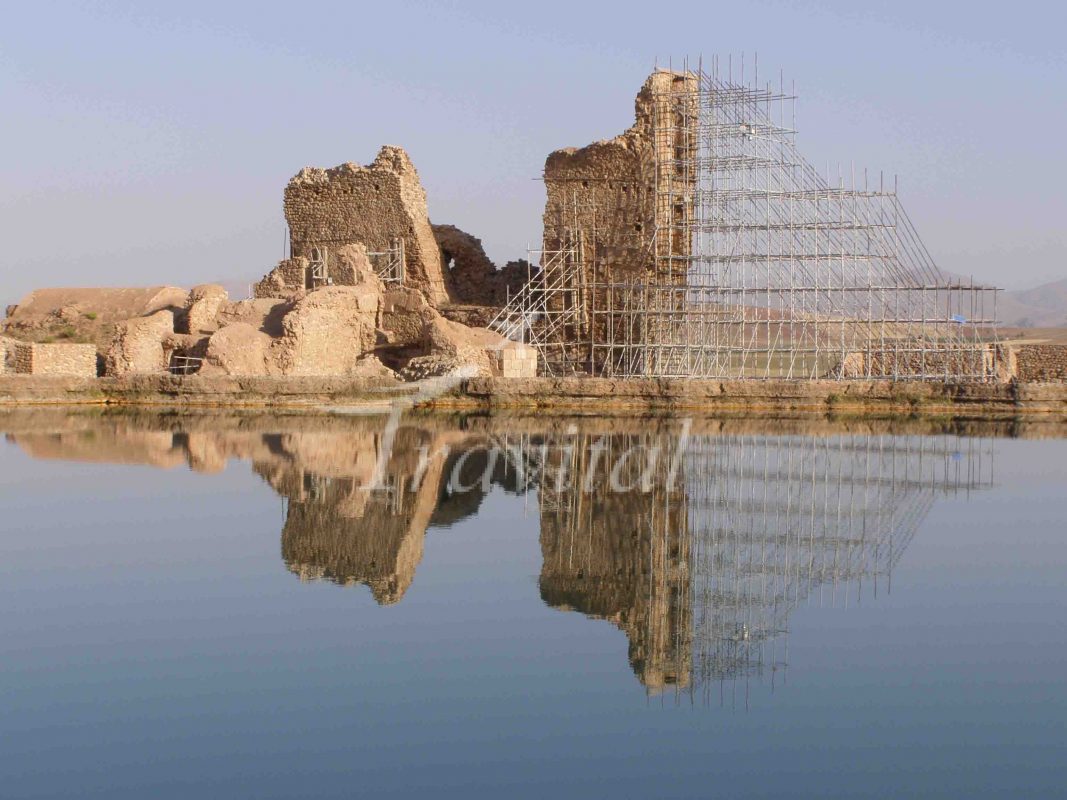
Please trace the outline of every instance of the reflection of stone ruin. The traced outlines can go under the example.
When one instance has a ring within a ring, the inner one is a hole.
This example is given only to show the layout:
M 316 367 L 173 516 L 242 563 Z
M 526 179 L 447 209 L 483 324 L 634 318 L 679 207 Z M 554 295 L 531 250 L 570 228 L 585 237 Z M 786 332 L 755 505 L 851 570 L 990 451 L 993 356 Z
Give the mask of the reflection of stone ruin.
M 858 602 L 864 590 L 875 593 L 891 584 L 892 571 L 938 494 L 990 484 L 993 458 L 988 447 L 973 439 L 869 436 L 693 436 L 682 445 L 672 435 L 618 434 L 601 437 L 562 437 L 546 447 L 529 447 L 526 467 L 540 476 L 542 566 L 541 596 L 549 605 L 612 621 L 628 635 L 630 663 L 641 682 L 653 692 L 670 687 L 708 694 L 713 683 L 773 673 L 786 665 L 788 620 L 794 608 L 813 599 L 826 604 Z M 561 469 L 569 478 L 558 482 Z
M 786 664 L 789 616 L 799 605 L 811 602 L 848 605 L 890 587 L 893 569 L 939 494 L 990 485 L 993 467 L 992 451 L 984 440 L 961 435 L 886 435 L 887 428 L 871 422 L 866 432 L 842 432 L 830 422 L 800 423 L 792 434 L 773 435 L 759 421 L 744 421 L 736 434 L 707 427 L 684 434 L 673 425 L 652 430 L 647 422 L 615 423 L 577 433 L 537 422 L 487 424 L 483 430 L 460 430 L 441 419 L 408 420 L 390 435 L 383 418 L 268 418 L 69 417 L 52 412 L 31 412 L 5 420 L 8 437 L 33 457 L 221 470 L 231 458 L 249 460 L 258 474 L 287 501 L 281 536 L 281 559 L 300 579 L 368 586 L 379 604 L 398 603 L 413 583 L 428 528 L 452 524 L 477 513 L 487 490 L 495 485 L 513 493 L 537 490 L 542 558 L 539 590 L 547 605 L 611 621 L 627 635 L 631 668 L 649 691 L 684 690 L 706 696 L 715 683 L 772 674 Z
M 428 528 L 449 526 L 476 513 L 486 493 L 480 478 L 488 472 L 490 484 L 518 492 L 517 477 L 504 458 L 489 460 L 488 439 L 455 430 L 445 422 L 434 421 L 419 425 L 406 424 L 390 434 L 385 417 L 360 417 L 343 420 L 328 417 L 266 418 L 261 426 L 240 418 L 171 420 L 151 416 L 73 417 L 47 412 L 16 413 L 22 424 L 7 422 L 8 438 L 33 457 L 104 463 L 138 464 L 167 469 L 184 465 L 201 472 L 220 472 L 231 458 L 250 461 L 255 472 L 286 500 L 280 555 L 289 570 L 305 581 L 328 581 L 342 586 L 367 585 L 380 605 L 398 603 L 413 582 Z M 452 479 L 469 491 L 453 491 Z
M 429 527 L 447 526 L 477 512 L 484 495 L 478 479 L 487 460 L 469 456 L 457 467 L 457 456 L 478 445 L 468 442 L 455 453 L 450 448 L 457 436 L 406 427 L 399 430 L 378 489 L 369 492 L 373 470 L 357 475 L 326 475 L 299 467 L 278 470 L 266 465 L 256 467 L 287 500 L 285 523 L 282 532 L 282 557 L 289 569 L 303 580 L 328 580 L 341 585 L 366 584 L 379 604 L 398 603 L 413 582 L 416 569 L 422 558 L 424 538 Z M 454 468 L 461 485 L 475 484 L 470 491 L 454 494 L 448 489 Z M 492 477 L 493 483 L 507 485 L 508 473 L 499 468 Z M 425 463 L 421 461 L 423 452 L 430 455 Z
M 653 690 L 689 684 L 691 669 L 691 632 L 688 601 L 692 575 L 683 551 L 688 545 L 686 534 L 686 498 L 681 481 L 669 482 L 670 466 L 666 458 L 657 461 L 645 492 L 641 483 L 646 467 L 645 447 L 667 439 L 630 434 L 604 437 L 605 449 L 597 458 L 594 437 L 581 437 L 572 443 L 566 440 L 547 442 L 540 453 L 536 447 L 530 451 L 541 478 L 539 482 L 543 563 L 539 583 L 542 599 L 550 606 L 612 621 L 628 634 L 630 663 L 642 683 Z M 612 491 L 611 475 L 622 457 L 615 484 L 624 491 Z M 565 479 L 557 480 L 560 469 L 566 471 Z
M 0 367 L 27 374 L 230 376 L 345 376 L 379 383 L 458 372 L 503 377 L 582 375 L 616 377 L 940 380 L 950 382 L 1063 379 L 1063 354 L 1025 353 L 1031 343 L 1009 348 L 997 339 L 994 289 L 947 277 L 937 268 L 888 182 L 865 172 L 823 176 L 795 149 L 792 92 L 759 84 L 753 72 L 714 63 L 653 72 L 637 94 L 635 125 L 613 139 L 553 152 L 544 165 L 543 244 L 536 257 L 496 267 L 477 238 L 450 225 L 431 224 L 424 190 L 409 156 L 399 147 L 384 146 L 371 164 L 302 169 L 285 187 L 284 206 L 290 241 L 290 255 L 255 284 L 248 299 L 234 300 L 216 283 L 191 289 L 40 289 L 9 310 L 4 335 L 36 344 L 18 354 L 16 342 L 0 337 Z

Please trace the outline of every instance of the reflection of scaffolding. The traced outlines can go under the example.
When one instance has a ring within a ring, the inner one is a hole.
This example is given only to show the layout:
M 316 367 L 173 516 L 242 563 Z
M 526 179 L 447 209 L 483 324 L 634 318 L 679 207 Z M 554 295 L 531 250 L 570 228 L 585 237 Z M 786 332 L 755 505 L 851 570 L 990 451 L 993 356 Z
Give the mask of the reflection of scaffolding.
M 772 675 L 786 666 L 788 620 L 793 610 L 813 597 L 832 605 L 859 601 L 865 586 L 874 593 L 891 583 L 892 571 L 939 494 L 984 486 L 992 483 L 992 448 L 979 440 L 944 437 L 837 436 L 833 437 L 713 436 L 692 438 L 684 447 L 673 484 L 670 471 L 679 451 L 661 436 L 617 435 L 594 440 L 583 436 L 529 448 L 526 469 L 539 475 L 543 555 L 542 596 L 550 604 L 614 620 L 629 636 L 631 665 L 649 690 L 687 687 L 706 701 L 713 683 Z
M 647 146 L 642 156 L 650 198 L 626 229 L 644 232 L 648 264 L 597 264 L 595 250 L 578 271 L 552 270 L 553 253 L 544 253 L 539 283 L 512 299 L 496 327 L 539 347 L 549 374 L 587 373 L 609 376 L 744 378 L 873 378 L 986 381 L 996 380 L 995 289 L 945 277 L 934 263 L 892 188 L 852 169 L 832 181 L 818 174 L 796 149 L 792 92 L 751 81 L 714 62 L 709 70 L 685 68 L 672 79 L 653 83 Z M 561 220 L 608 218 L 620 210 L 584 208 L 589 199 L 575 194 L 572 209 L 562 209 Z M 544 295 L 582 294 L 582 328 L 572 325 L 573 307 L 548 302 Z M 545 231 L 546 242 L 582 235 L 592 243 L 605 233 L 594 230 Z
M 719 442 L 699 441 L 687 453 L 686 464 L 693 607 L 694 681 L 700 683 L 759 674 L 768 666 L 774 669 L 785 664 L 785 648 L 776 644 L 794 608 L 817 592 L 820 602 L 848 604 L 850 584 L 858 601 L 865 582 L 876 594 L 880 582 L 889 587 L 892 571 L 939 493 L 991 483 L 991 448 L 969 439 L 853 437 L 816 438 L 738 437 Z
M 405 263 L 404 242 L 402 238 L 392 238 L 388 250 L 367 253 L 376 274 L 387 284 L 403 284 Z

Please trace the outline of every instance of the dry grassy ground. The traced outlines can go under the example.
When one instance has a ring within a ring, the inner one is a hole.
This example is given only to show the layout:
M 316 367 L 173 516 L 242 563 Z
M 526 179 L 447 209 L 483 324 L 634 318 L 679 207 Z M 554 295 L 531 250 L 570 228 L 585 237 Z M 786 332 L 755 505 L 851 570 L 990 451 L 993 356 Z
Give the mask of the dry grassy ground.
M 1067 346 L 1067 327 L 1035 328 L 1001 327 L 999 333 L 1002 341 L 1019 344 L 1028 343 L 1034 344 L 1045 343 L 1063 345 Z

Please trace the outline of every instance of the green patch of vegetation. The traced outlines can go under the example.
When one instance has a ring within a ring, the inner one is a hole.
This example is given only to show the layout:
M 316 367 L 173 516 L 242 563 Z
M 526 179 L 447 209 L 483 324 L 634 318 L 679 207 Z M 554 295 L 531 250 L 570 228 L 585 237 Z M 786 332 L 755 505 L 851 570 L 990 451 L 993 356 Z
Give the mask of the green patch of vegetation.
M 96 320 L 98 316 L 97 312 L 89 311 L 91 312 L 86 312 L 82 315 L 88 320 L 92 321 Z
M 57 336 L 62 339 L 71 339 L 77 335 L 77 330 L 71 324 L 63 327 L 58 331 Z

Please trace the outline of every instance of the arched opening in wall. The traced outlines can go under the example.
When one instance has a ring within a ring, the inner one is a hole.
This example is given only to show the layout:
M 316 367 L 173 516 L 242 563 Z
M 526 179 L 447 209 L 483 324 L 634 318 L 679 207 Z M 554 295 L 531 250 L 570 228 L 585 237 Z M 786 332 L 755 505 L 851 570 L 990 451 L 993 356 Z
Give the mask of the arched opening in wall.
M 453 274 L 456 263 L 456 259 L 452 252 L 443 247 L 441 249 L 441 257 L 442 265 L 447 276 L 451 278 Z

